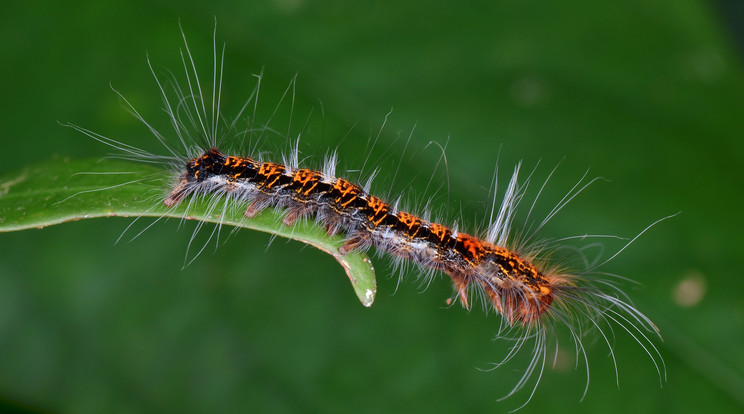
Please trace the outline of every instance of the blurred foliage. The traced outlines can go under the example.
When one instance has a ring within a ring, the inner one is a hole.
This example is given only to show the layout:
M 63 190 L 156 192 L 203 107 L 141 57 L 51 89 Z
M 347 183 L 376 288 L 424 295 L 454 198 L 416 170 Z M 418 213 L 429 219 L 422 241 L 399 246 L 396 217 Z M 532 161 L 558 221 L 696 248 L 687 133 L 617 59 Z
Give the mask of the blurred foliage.
M 271 122 L 278 132 L 265 142 L 266 150 L 283 150 L 284 136 L 302 134 L 302 150 L 316 161 L 337 146 L 344 167 L 357 170 L 366 160 L 385 169 L 375 190 L 393 200 L 404 191 L 413 211 L 431 194 L 442 215 L 474 229 L 491 203 L 488 190 L 497 160 L 503 176 L 521 158 L 529 170 L 539 162 L 534 182 L 540 183 L 555 164 L 562 163 L 537 204 L 545 215 L 585 171 L 611 181 L 594 184 L 548 224 L 544 237 L 608 233 L 631 237 L 657 218 L 682 210 L 682 214 L 655 227 L 605 268 L 643 283 L 628 293 L 660 326 L 669 380 L 661 389 L 648 357 L 629 337 L 616 335 L 621 389 L 616 388 L 612 366 L 601 343 L 590 344 L 591 385 L 585 400 L 579 402 L 586 378 L 581 368 L 560 365 L 547 371 L 534 398 L 521 412 L 740 412 L 744 403 L 744 306 L 738 258 L 742 257 L 740 169 L 744 159 L 741 116 L 744 111 L 744 82 L 740 60 L 711 6 L 700 0 L 629 1 L 625 3 L 506 1 L 472 2 L 467 8 L 453 2 L 369 2 L 278 0 L 271 2 L 148 2 L 18 3 L 5 5 L 0 22 L 2 45 L 0 121 L 6 153 L 0 174 L 57 155 L 74 158 L 103 156 L 109 149 L 56 123 L 69 121 L 136 146 L 157 150 L 155 141 L 107 87 L 110 82 L 159 128 L 168 130 L 158 92 L 146 65 L 146 52 L 158 71 L 180 69 L 179 17 L 201 67 L 210 69 L 212 18 L 218 18 L 218 40 L 226 43 L 224 109 L 234 115 L 255 84 L 252 74 L 264 71 L 259 111 L 266 120 L 296 73 L 298 87 Z M 332 258 L 296 242 L 285 243 L 258 232 L 241 230 L 182 270 L 193 226 L 172 221 L 156 224 L 131 242 L 113 243 L 132 220 L 111 218 L 77 222 L 44 229 L 0 234 L 0 397 L 10 409 L 49 412 L 214 411 L 432 412 L 507 411 L 521 405 L 528 392 L 498 403 L 515 382 L 523 360 L 492 372 L 478 371 L 501 358 L 509 344 L 490 340 L 499 328 L 499 317 L 445 306 L 452 291 L 447 280 L 436 280 L 423 292 L 410 274 L 399 285 L 393 269 L 377 259 L 378 297 L 372 309 L 361 308 Z M 436 168 L 441 153 L 430 141 L 446 145 L 447 162 Z M 391 107 L 391 114 L 374 149 L 368 149 Z

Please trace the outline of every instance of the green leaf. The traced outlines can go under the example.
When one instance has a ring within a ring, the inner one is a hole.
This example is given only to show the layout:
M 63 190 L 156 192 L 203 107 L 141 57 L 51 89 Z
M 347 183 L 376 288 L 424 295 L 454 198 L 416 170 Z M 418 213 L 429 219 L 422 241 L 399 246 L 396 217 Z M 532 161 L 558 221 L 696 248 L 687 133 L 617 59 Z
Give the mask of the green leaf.
M 292 226 L 283 226 L 281 209 L 267 209 L 250 220 L 243 216 L 241 206 L 210 207 L 206 199 L 194 200 L 190 203 L 183 203 L 173 208 L 167 208 L 160 202 L 165 194 L 164 171 L 147 165 L 111 159 L 96 160 L 92 159 L 72 160 L 65 158 L 54 158 L 5 175 L 0 178 L 0 232 L 14 231 L 44 227 L 65 222 L 89 218 L 118 216 L 127 217 L 168 217 L 201 221 L 261 231 L 309 244 L 331 255 L 342 265 L 360 301 L 367 307 L 371 306 L 375 298 L 376 284 L 374 269 L 368 255 L 358 253 L 340 254 L 338 249 L 343 243 L 343 236 L 328 236 L 322 227 L 312 221 L 299 220 Z

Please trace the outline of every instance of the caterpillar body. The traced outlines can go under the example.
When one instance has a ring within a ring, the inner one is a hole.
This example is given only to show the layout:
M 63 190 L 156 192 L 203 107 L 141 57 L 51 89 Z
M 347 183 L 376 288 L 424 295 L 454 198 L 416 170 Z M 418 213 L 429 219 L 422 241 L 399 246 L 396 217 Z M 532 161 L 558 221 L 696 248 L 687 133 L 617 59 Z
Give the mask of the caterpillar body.
M 270 162 L 258 162 L 248 157 L 226 156 L 214 147 L 201 156 L 189 160 L 174 189 L 163 202 L 170 208 L 194 193 L 207 193 L 234 198 L 237 202 L 247 204 L 245 216 L 252 217 L 265 208 L 271 206 L 280 206 L 287 210 L 283 223 L 288 226 L 303 216 L 313 216 L 325 226 L 330 236 L 343 229 L 348 239 L 340 249 L 341 253 L 373 246 L 404 260 L 410 260 L 424 267 L 442 271 L 450 276 L 464 305 L 469 308 L 468 287 L 474 283 L 484 292 L 496 309 L 512 324 L 516 322 L 527 324 L 537 322 L 554 301 L 555 289 L 564 288 L 565 281 L 560 277 L 543 273 L 530 261 L 503 247 L 494 245 L 492 240 L 485 240 L 453 230 L 441 224 L 428 222 L 410 213 L 397 210 L 381 199 L 370 194 L 359 186 L 333 174 Z
M 201 196 L 243 208 L 245 217 L 252 217 L 271 206 L 285 209 L 283 223 L 289 227 L 300 218 L 311 218 L 322 224 L 330 235 L 344 233 L 346 242 L 339 249 L 341 254 L 373 247 L 392 256 L 398 264 L 415 264 L 428 278 L 441 271 L 453 281 L 455 295 L 466 308 L 470 308 L 474 297 L 502 316 L 503 326 L 517 337 L 508 354 L 496 367 L 509 360 L 531 341 L 531 359 L 509 396 L 533 382 L 532 397 L 549 360 L 549 346 L 557 341 L 556 328 L 562 325 L 573 341 L 577 356 L 586 364 L 588 385 L 588 361 L 582 338 L 592 330 L 604 339 L 617 370 L 611 338 L 617 327 L 635 339 L 652 360 L 661 381 L 666 375 L 663 361 L 650 336 L 659 334 L 651 320 L 638 310 L 611 275 L 599 274 L 597 269 L 612 259 L 658 221 L 650 225 L 608 259 L 578 272 L 565 269 L 550 257 L 557 243 L 535 239 L 538 230 L 585 187 L 577 184 L 533 231 L 519 240 L 511 229 L 515 212 L 527 186 L 518 183 L 519 165 L 515 168 L 501 204 L 486 231 L 478 235 L 471 235 L 398 208 L 398 203 L 389 203 L 371 194 L 370 185 L 361 186 L 336 175 L 337 155 L 328 156 L 322 170 L 301 168 L 297 146 L 281 163 L 255 159 L 250 156 L 227 155 L 219 149 L 220 143 L 231 134 L 238 135 L 235 125 L 248 105 L 230 122 L 225 121 L 220 109 L 224 52 L 219 57 L 215 41 L 211 93 L 203 91 L 192 55 L 184 34 L 185 53 L 181 53 L 187 84 L 183 89 L 174 78 L 172 88 L 166 88 L 147 60 L 163 98 L 164 108 L 182 149 L 173 148 L 164 135 L 151 126 L 121 94 L 129 109 L 153 134 L 168 151 L 169 155 L 156 155 L 73 124 L 67 124 L 92 138 L 121 151 L 118 157 L 165 165 L 173 171 L 174 179 L 162 201 L 168 208 Z

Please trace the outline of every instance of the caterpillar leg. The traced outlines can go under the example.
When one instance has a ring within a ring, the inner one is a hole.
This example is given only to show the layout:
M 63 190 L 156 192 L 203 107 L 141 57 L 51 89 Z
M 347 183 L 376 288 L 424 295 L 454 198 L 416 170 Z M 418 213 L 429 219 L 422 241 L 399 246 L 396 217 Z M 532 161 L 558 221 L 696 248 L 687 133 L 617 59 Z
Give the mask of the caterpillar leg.
M 458 275 L 455 275 L 448 273 L 452 280 L 457 290 L 458 295 L 463 305 L 466 309 L 470 310 L 470 306 L 469 301 L 467 294 L 467 290 L 468 282 L 467 277 L 462 276 Z
M 181 177 L 173 191 L 172 190 L 163 202 L 166 207 L 170 208 L 176 205 L 185 197 L 188 181 L 185 177 Z
M 339 252 L 344 255 L 363 246 L 368 245 L 371 241 L 369 234 L 356 233 L 349 238 L 339 249 Z
M 262 211 L 270 205 L 270 198 L 264 195 L 259 194 L 252 200 L 244 212 L 243 215 L 248 218 L 252 218 Z
M 305 206 L 294 206 L 296 207 L 289 208 L 285 217 L 283 218 L 282 223 L 287 226 L 292 226 L 296 220 L 306 216 L 312 214 L 312 210 Z

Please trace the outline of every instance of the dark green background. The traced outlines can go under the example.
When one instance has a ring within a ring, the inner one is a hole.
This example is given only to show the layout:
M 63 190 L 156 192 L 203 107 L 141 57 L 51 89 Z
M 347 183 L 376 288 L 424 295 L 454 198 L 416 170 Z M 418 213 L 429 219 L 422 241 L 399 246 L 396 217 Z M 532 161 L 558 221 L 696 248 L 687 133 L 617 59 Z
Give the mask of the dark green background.
M 620 390 L 602 343 L 589 341 L 591 382 L 587 397 L 579 403 L 586 377 L 581 369 L 548 369 L 534 398 L 521 412 L 739 412 L 744 404 L 744 308 L 741 265 L 744 84 L 740 58 L 715 9 L 704 1 L 673 0 L 609 2 L 491 1 L 466 6 L 447 2 L 391 2 L 365 5 L 336 1 L 278 0 L 274 2 L 198 3 L 136 2 L 42 3 L 2 6 L 0 76 L 3 173 L 55 154 L 73 157 L 102 156 L 110 150 L 56 123 L 70 121 L 138 146 L 154 147 L 152 138 L 121 106 L 109 83 L 134 102 L 145 116 L 164 126 L 158 93 L 144 62 L 146 50 L 157 65 L 179 70 L 179 17 L 200 61 L 208 66 L 213 16 L 218 19 L 218 41 L 227 43 L 225 111 L 233 114 L 252 86 L 251 74 L 264 68 L 263 113 L 268 114 L 295 72 L 298 76 L 293 135 L 301 130 L 310 111 L 315 111 L 303 136 L 303 152 L 318 157 L 337 145 L 346 168 L 358 168 L 365 158 L 365 146 L 391 107 L 395 109 L 370 160 L 395 169 L 410 130 L 417 125 L 395 182 L 384 172 L 377 190 L 392 195 L 419 190 L 407 199 L 416 206 L 431 174 L 438 183 L 449 177 L 450 192 L 434 200 L 471 229 L 488 204 L 488 184 L 498 157 L 503 176 L 521 158 L 530 169 L 540 160 L 537 182 L 565 158 L 538 205 L 544 215 L 584 172 L 610 180 L 593 185 L 547 226 L 546 238 L 589 233 L 633 236 L 657 218 L 682 210 L 680 215 L 655 227 L 605 268 L 643 283 L 629 293 L 661 329 L 669 379 L 661 389 L 648 356 L 624 334 L 616 337 Z M 131 243 L 113 244 L 130 219 L 79 221 L 49 228 L 0 235 L 0 397 L 8 407 L 51 412 L 233 411 L 410 412 L 504 412 L 519 406 L 528 394 L 497 402 L 515 383 L 520 362 L 490 373 L 477 370 L 499 359 L 509 344 L 490 341 L 499 324 L 498 316 L 445 308 L 450 283 L 438 278 L 423 294 L 410 274 L 399 288 L 385 259 L 377 259 L 379 296 L 371 310 L 361 307 L 334 260 L 298 243 L 270 242 L 267 235 L 242 230 L 215 252 L 211 249 L 181 271 L 191 227 L 173 221 L 156 225 Z M 673 300 L 674 286 L 689 276 L 706 282 L 706 294 L 697 306 L 681 307 Z M 447 141 L 448 172 L 433 172 L 439 153 L 426 143 Z M 286 111 L 271 125 L 286 132 Z M 266 146 L 282 148 L 284 141 L 275 134 Z

